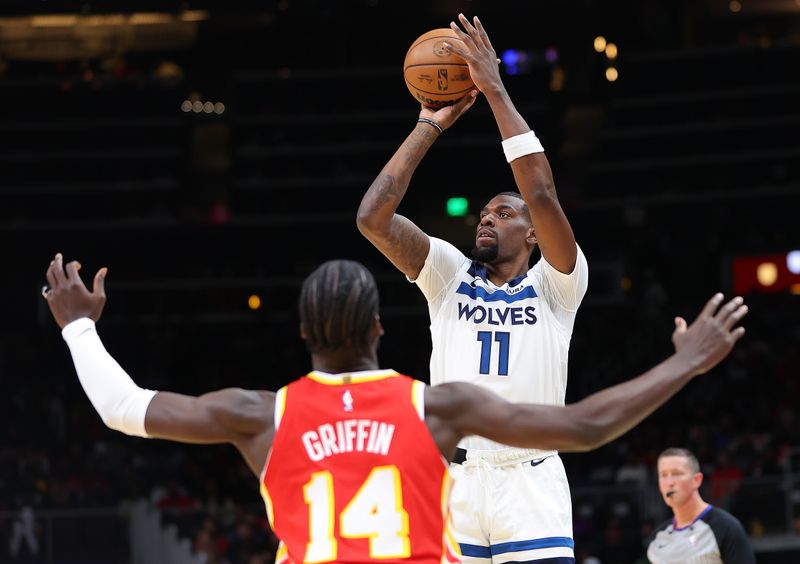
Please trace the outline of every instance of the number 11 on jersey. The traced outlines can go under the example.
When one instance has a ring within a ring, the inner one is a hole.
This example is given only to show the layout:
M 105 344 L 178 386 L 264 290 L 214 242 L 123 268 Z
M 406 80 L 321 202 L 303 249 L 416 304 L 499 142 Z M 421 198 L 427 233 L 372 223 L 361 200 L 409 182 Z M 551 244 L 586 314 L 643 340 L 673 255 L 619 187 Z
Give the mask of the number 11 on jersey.
M 508 370 L 510 332 L 501 332 L 479 331 L 477 334 L 477 339 L 481 344 L 480 368 L 479 370 L 480 374 L 490 374 L 490 368 L 492 353 L 492 341 L 498 342 L 498 357 L 497 374 L 501 376 L 508 376 Z

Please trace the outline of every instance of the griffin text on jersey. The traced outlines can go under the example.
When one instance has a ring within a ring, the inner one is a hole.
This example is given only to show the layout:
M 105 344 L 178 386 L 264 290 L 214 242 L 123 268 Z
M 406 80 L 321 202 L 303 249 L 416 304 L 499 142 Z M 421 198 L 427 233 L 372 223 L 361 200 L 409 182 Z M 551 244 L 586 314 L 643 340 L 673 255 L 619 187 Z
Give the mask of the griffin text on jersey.
M 302 434 L 303 445 L 310 459 L 316 462 L 333 455 L 355 452 L 365 452 L 383 455 L 387 454 L 390 448 L 395 429 L 395 424 L 367 419 L 346 419 L 332 423 L 326 423 L 321 425 L 314 430 L 309 430 Z

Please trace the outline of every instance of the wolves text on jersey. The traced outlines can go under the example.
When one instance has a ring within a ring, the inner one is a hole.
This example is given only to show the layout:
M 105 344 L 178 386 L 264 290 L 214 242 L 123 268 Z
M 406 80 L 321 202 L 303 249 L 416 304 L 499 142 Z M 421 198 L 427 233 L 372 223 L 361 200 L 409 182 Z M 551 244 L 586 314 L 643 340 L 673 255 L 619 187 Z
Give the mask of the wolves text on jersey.
M 384 455 L 388 453 L 394 433 L 395 428 L 394 424 L 367 419 L 348 419 L 320 425 L 316 430 L 309 430 L 302 434 L 301 440 L 308 455 L 311 460 L 317 462 L 328 456 L 352 452 L 366 452 Z
M 519 307 L 508 306 L 495 308 L 458 302 L 458 319 L 463 319 L 477 324 L 486 322 L 490 325 L 497 325 L 497 326 L 509 324 L 514 325 L 532 325 L 537 322 L 537 318 L 534 313 L 536 308 L 533 306 Z

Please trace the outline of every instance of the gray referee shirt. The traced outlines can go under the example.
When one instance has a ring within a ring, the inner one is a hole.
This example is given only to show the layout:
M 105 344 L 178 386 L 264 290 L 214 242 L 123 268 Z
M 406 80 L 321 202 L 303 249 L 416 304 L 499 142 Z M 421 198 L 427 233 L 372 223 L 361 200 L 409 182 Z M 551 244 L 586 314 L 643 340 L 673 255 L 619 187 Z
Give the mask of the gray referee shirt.
M 726 511 L 709 505 L 690 525 L 682 528 L 675 527 L 674 521 L 670 521 L 659 527 L 648 548 L 647 559 L 653 564 L 755 564 L 755 558 L 744 528 L 736 518 Z

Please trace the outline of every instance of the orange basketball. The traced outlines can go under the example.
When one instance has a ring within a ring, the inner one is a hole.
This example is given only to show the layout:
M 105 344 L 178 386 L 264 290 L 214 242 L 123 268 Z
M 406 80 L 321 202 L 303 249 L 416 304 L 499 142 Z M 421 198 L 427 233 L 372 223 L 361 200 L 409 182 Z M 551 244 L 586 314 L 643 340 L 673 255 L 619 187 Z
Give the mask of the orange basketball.
M 451 28 L 433 29 L 422 35 L 413 42 L 405 57 L 404 64 L 404 77 L 406 85 L 415 99 L 430 108 L 437 109 L 454 103 L 466 95 L 473 88 L 474 84 L 470 76 L 468 66 L 462 58 L 445 50 L 442 44 L 446 41 L 457 47 L 462 47 L 463 43 Z

